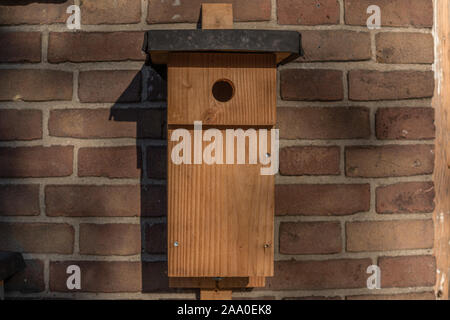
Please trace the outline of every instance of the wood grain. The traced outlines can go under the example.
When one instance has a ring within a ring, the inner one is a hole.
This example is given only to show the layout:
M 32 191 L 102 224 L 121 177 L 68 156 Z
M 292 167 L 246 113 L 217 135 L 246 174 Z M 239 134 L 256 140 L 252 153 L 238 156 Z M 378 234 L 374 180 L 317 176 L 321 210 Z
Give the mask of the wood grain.
M 221 3 L 202 3 L 202 29 L 233 29 L 233 11 L 232 4 Z
M 274 176 L 264 176 L 260 174 L 261 164 L 248 164 L 248 141 L 246 145 L 246 164 L 219 164 L 214 165 L 202 164 L 183 164 L 177 165 L 170 161 L 173 147 L 178 143 L 170 141 L 173 130 L 169 130 L 168 155 L 168 245 L 169 277 L 228 277 L 273 276 L 273 226 L 274 204 Z M 223 150 L 224 160 L 226 156 L 226 137 L 225 130 L 221 130 L 224 137 Z M 202 149 L 206 147 L 209 142 L 203 142 Z M 235 163 L 237 155 L 235 143 Z M 194 151 L 194 145 L 192 145 L 192 155 Z M 179 246 L 173 246 L 176 241 Z M 194 133 L 190 130 L 192 138 Z M 270 153 L 270 143 L 268 149 Z
M 224 290 L 216 289 L 212 290 L 206 289 L 204 290 L 200 290 L 200 299 L 203 300 L 231 300 L 232 298 L 232 291 L 230 290 Z
M 169 55 L 168 70 L 168 125 L 192 125 L 194 121 L 201 121 L 206 125 L 226 125 L 231 126 L 248 125 L 271 126 L 276 124 L 276 63 L 274 54 L 216 53 L 172 53 Z M 212 93 L 212 88 L 215 82 L 223 79 L 231 81 L 235 89 L 234 97 L 229 102 L 220 102 L 215 99 Z
M 435 239 L 434 250 L 436 258 L 437 270 L 437 280 L 435 290 L 437 299 L 449 300 L 450 254 L 450 169 L 450 86 L 450 0 L 442 0 L 435 2 L 437 9 L 437 31 L 436 35 L 439 39 L 436 59 L 437 69 L 442 71 L 438 76 L 435 97 L 433 103 L 435 109 L 436 139 L 434 182 L 436 191 L 434 220 L 435 228 Z

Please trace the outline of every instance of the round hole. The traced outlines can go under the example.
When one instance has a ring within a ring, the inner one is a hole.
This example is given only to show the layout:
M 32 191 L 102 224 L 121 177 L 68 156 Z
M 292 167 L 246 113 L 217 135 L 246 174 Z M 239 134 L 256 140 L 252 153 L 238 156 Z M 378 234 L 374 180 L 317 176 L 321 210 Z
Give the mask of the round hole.
M 233 83 L 229 80 L 225 79 L 222 79 L 215 82 L 212 88 L 212 92 L 215 99 L 221 102 L 226 102 L 232 99 L 234 95 L 234 87 Z

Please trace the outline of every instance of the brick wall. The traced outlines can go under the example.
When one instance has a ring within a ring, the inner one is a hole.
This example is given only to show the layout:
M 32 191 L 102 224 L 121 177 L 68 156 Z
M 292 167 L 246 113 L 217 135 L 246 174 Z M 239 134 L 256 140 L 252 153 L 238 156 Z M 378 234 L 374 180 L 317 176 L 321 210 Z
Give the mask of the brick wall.
M 144 30 L 168 28 L 196 28 L 201 1 L 117 0 L 26 1 L 27 5 L 13 5 L 9 2 L 0 2 L 0 249 L 23 252 L 29 268 L 6 282 L 7 296 L 25 298 L 47 297 L 86 298 L 196 298 L 193 290 L 168 290 L 166 273 L 165 204 L 166 180 L 165 85 L 157 73 L 144 64 L 145 57 L 140 51 Z M 432 299 L 436 273 L 433 252 L 433 221 L 434 113 L 431 104 L 434 89 L 433 62 L 433 0 L 268 0 L 224 1 L 234 3 L 235 27 L 243 28 L 299 30 L 303 33 L 304 57 L 279 68 L 278 125 L 281 131 L 280 172 L 276 179 L 275 277 L 268 280 L 266 288 L 233 293 L 234 298 L 317 299 L 376 299 L 381 298 Z M 66 266 L 78 264 L 82 270 L 82 291 L 73 293 L 66 288 Z M 82 30 L 75 32 L 66 29 L 66 8 L 74 3 L 82 6 Z M 377 4 L 382 10 L 382 29 L 370 31 L 366 26 L 367 6 Z M 377 263 L 382 271 L 381 290 L 368 290 L 366 268 Z

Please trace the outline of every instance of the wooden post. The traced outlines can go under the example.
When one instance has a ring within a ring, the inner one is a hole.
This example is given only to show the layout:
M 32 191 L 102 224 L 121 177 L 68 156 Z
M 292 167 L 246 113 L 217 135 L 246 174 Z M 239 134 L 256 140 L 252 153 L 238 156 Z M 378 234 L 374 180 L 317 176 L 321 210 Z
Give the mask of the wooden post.
M 433 105 L 435 109 L 436 138 L 434 179 L 436 194 L 435 202 L 436 206 L 434 215 L 435 235 L 434 251 L 436 258 L 437 277 L 435 291 L 437 299 L 449 300 L 450 254 L 450 184 L 450 72 L 450 0 L 439 0 L 435 1 L 437 17 L 435 17 L 436 31 L 435 35 L 438 45 L 436 52 L 436 90 Z
M 213 4 L 202 4 L 202 29 L 233 29 L 233 17 L 232 4 Z M 231 300 L 232 294 L 232 290 L 223 290 L 217 289 L 213 290 L 205 289 L 200 289 L 200 300 Z

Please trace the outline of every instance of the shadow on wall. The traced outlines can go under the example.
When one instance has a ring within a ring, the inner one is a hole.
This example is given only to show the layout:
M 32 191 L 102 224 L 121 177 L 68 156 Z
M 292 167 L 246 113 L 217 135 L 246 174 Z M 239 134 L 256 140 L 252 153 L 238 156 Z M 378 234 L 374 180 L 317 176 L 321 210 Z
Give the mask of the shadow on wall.
M 167 230 L 166 226 L 167 208 L 167 192 L 166 183 L 167 175 L 166 110 L 160 106 L 166 101 L 167 89 L 167 66 L 153 66 L 147 57 L 145 65 L 136 75 L 114 105 L 110 109 L 110 121 L 136 122 L 136 168 L 140 170 L 140 216 L 142 257 L 141 261 L 142 283 L 142 293 L 192 292 L 192 290 L 180 289 L 170 289 L 167 273 Z M 140 101 L 136 101 L 136 96 L 141 96 Z M 135 95 L 140 90 L 142 95 Z M 136 102 L 136 108 L 132 105 Z

